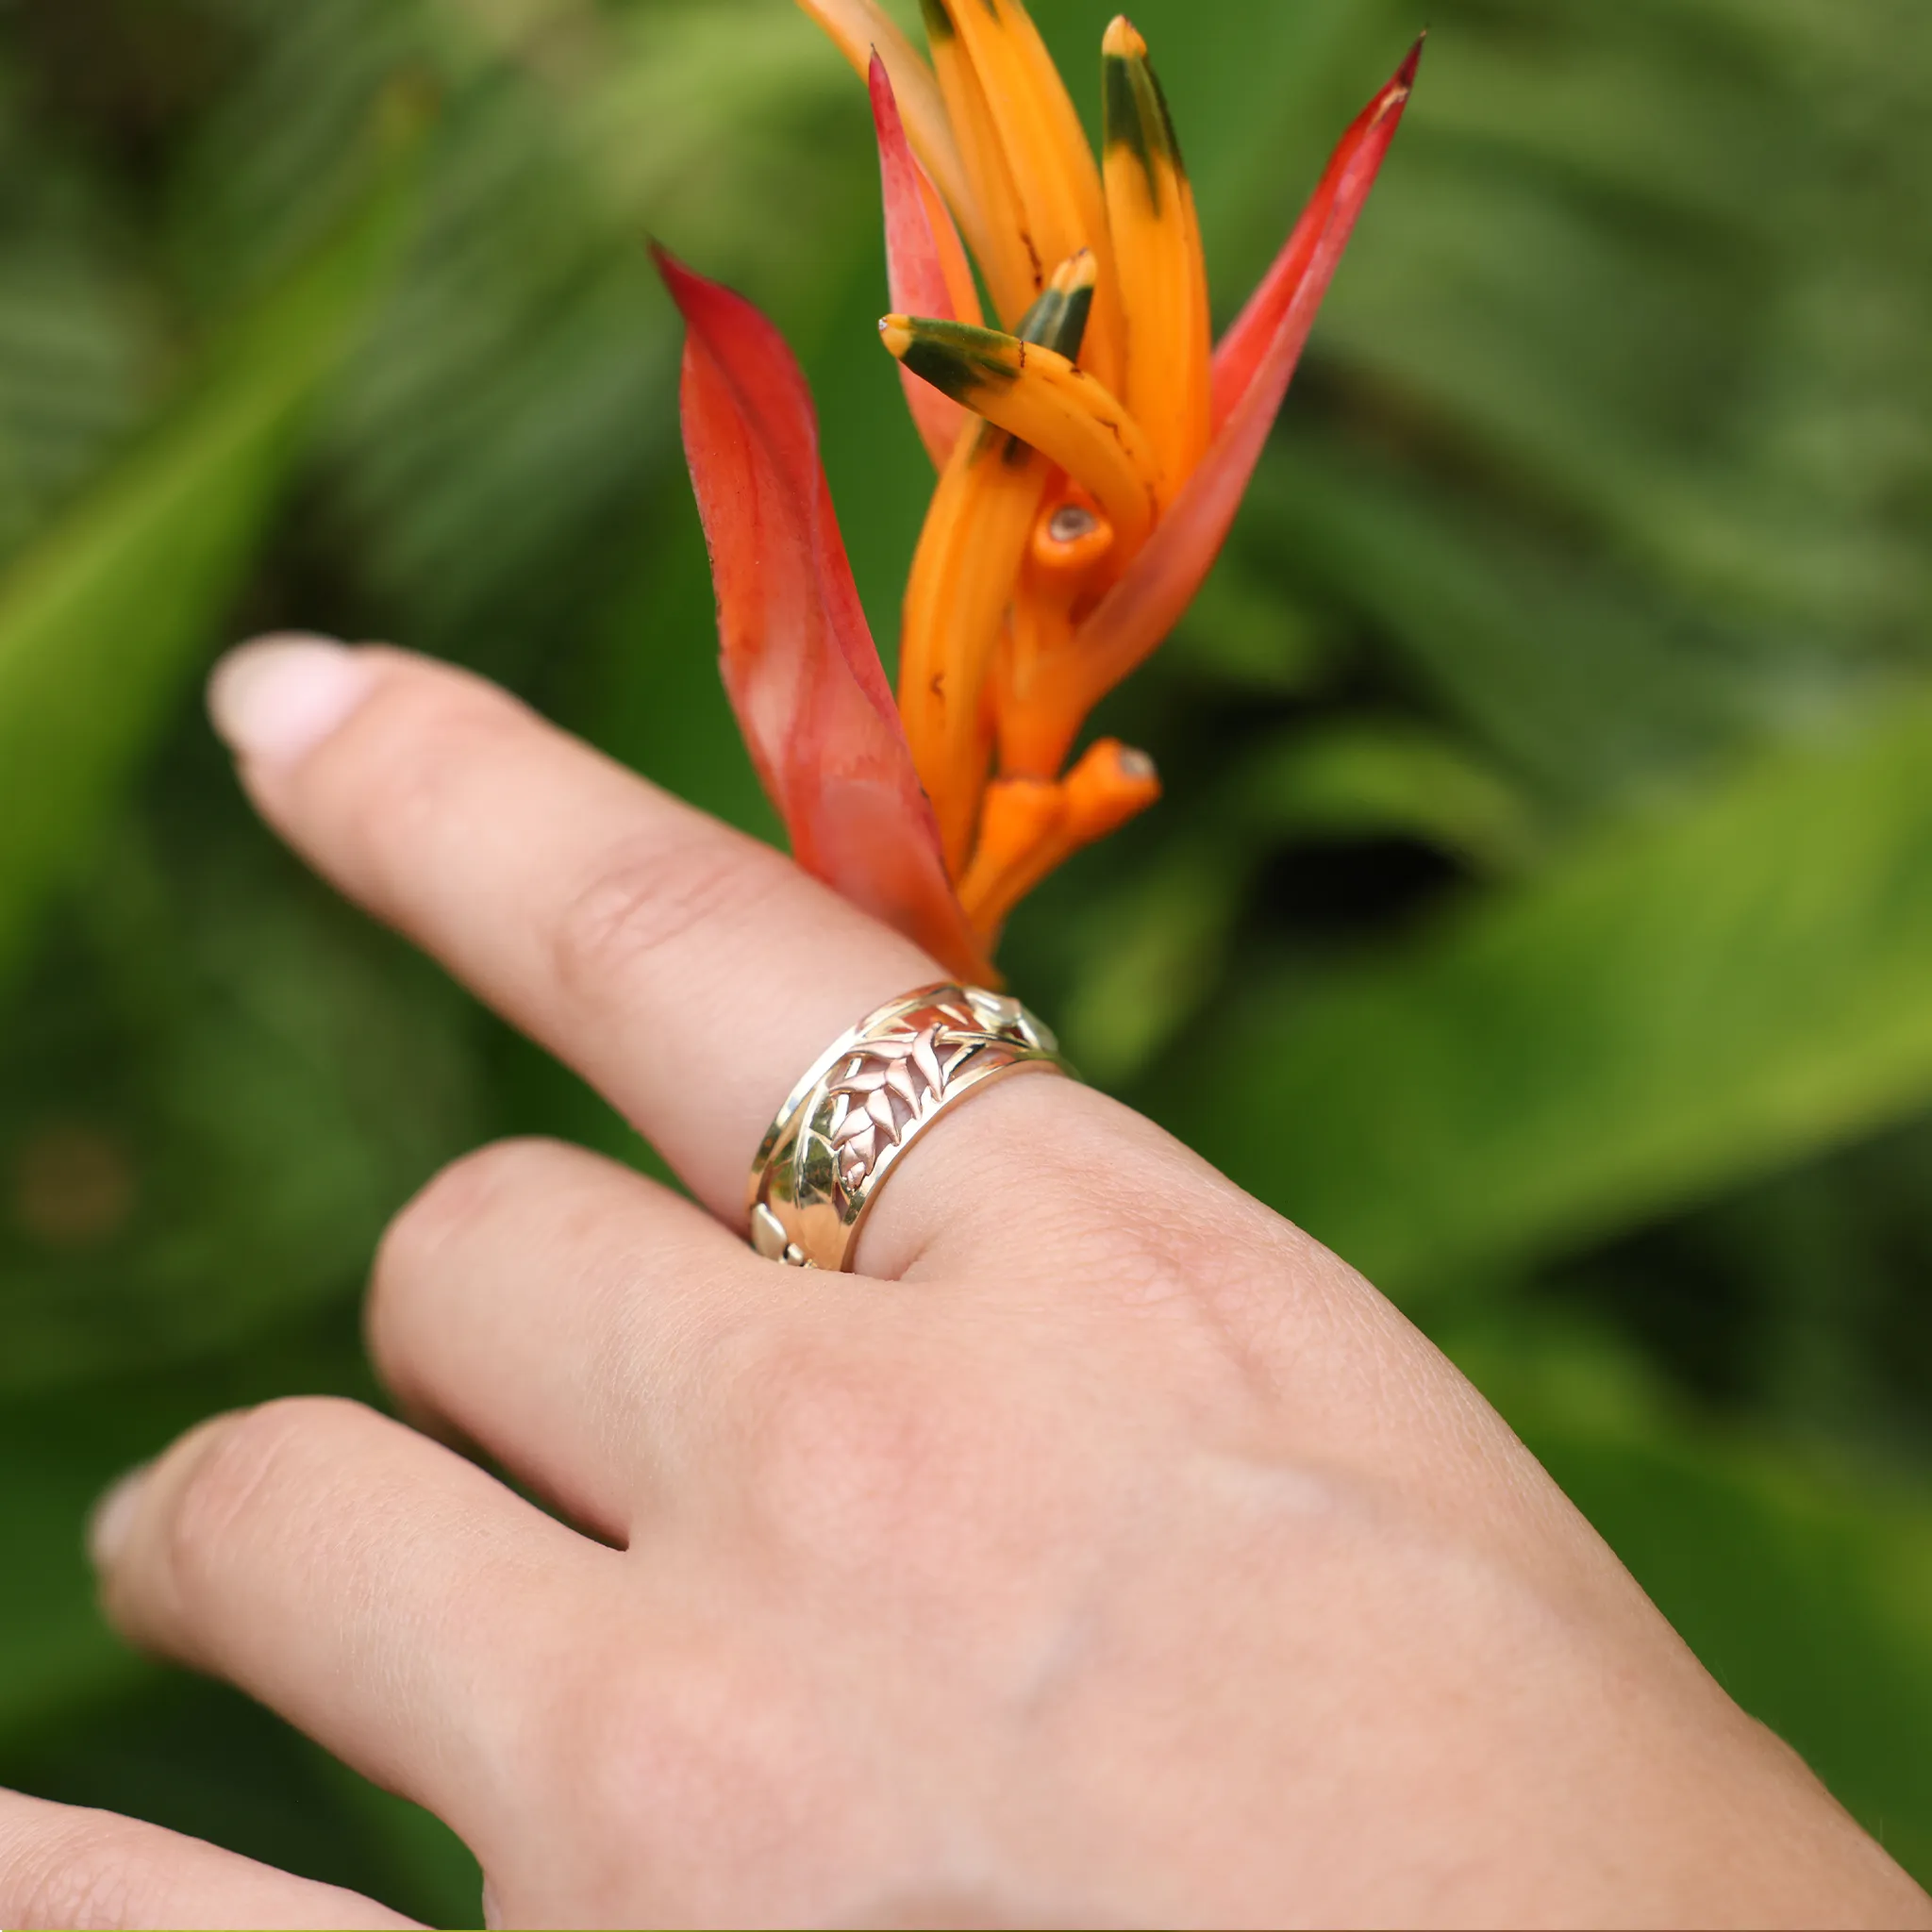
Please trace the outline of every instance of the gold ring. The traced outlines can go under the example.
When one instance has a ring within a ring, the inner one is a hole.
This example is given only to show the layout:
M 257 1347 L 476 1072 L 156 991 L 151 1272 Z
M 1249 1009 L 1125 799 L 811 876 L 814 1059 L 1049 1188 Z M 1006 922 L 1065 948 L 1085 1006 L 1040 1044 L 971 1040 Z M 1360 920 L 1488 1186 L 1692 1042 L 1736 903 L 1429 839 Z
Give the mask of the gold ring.
M 877 1009 L 823 1054 L 791 1092 L 766 1135 L 752 1167 L 748 1201 L 751 1243 L 759 1255 L 786 1265 L 839 1272 L 850 1269 L 861 1225 L 891 1170 L 912 1143 L 954 1104 L 1007 1076 L 1035 1069 L 1069 1074 L 1053 1034 L 1016 999 L 944 981 L 895 999 Z

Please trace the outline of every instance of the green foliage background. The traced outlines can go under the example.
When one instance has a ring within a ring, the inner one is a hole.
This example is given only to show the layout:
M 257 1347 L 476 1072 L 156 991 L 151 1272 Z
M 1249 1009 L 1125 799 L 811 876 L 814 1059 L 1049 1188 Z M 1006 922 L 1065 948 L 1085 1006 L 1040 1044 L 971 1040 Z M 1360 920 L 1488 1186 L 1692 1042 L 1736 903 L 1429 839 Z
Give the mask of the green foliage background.
M 1007 959 L 1084 1064 L 1366 1268 L 1471 1370 L 1743 1704 L 1783 1731 L 1919 1875 L 1932 1878 L 1932 358 L 1923 189 L 1932 177 L 1932 14 L 1914 0 L 1433 0 L 1423 86 L 1228 554 L 1193 617 L 1104 721 L 1158 755 L 1170 802 L 1024 909 Z M 17 0 L 0 18 L 0 1782 L 154 1817 L 450 1923 L 477 1918 L 475 1867 L 437 1825 L 365 1787 L 237 1696 L 130 1658 L 97 1623 L 78 1547 L 91 1496 L 208 1409 L 294 1389 L 363 1392 L 355 1304 L 382 1222 L 443 1159 L 495 1133 L 554 1131 L 649 1158 L 586 1091 L 308 879 L 250 821 L 197 709 L 197 680 L 225 641 L 275 625 L 391 638 L 476 665 L 711 809 L 769 830 L 714 675 L 708 580 L 675 440 L 675 328 L 641 248 L 646 229 L 764 303 L 808 358 L 861 590 L 886 645 L 928 479 L 872 328 L 883 289 L 867 118 L 857 84 L 785 0 Z M 1424 24 L 1409 0 L 1142 0 L 1200 192 L 1224 315 L 1267 261 L 1332 139 Z M 1108 5 L 1038 0 L 1083 95 Z

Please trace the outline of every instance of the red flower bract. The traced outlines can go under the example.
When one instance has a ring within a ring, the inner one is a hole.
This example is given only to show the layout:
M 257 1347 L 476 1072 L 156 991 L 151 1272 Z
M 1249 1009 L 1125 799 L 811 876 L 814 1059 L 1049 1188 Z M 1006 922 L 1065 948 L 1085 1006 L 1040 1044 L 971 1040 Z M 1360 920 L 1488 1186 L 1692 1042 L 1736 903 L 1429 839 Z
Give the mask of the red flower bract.
M 1108 740 L 1073 753 L 1091 708 L 1158 646 L 1187 608 L 1224 541 L 1324 298 L 1404 113 L 1422 43 L 1346 133 L 1282 254 L 1217 350 L 1208 341 L 1207 281 L 1192 192 L 1143 42 L 1122 18 L 1103 43 L 1108 138 L 1099 168 L 1021 0 L 924 0 L 936 72 L 871 0 L 800 0 L 868 77 L 880 152 L 892 313 L 882 325 L 922 438 L 941 474 L 908 592 L 896 704 L 857 597 L 820 457 L 817 422 L 803 376 L 775 329 L 741 298 L 658 252 L 659 266 L 688 325 L 683 381 L 684 437 L 717 583 L 724 681 L 753 757 L 803 867 L 919 941 L 955 974 L 983 980 L 1009 909 L 1058 864 L 1158 797 L 1151 760 Z M 972 240 L 1003 326 L 988 328 L 959 231 Z

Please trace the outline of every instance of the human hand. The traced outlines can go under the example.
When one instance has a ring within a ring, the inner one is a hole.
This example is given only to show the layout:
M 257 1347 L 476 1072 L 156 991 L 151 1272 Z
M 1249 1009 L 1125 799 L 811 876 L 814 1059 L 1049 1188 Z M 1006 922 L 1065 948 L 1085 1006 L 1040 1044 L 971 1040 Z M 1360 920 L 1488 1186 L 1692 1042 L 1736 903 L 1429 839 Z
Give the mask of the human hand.
M 1932 1924 L 1932 1906 L 1783 1747 L 1732 1706 L 1498 1419 L 1441 1357 L 1355 1273 L 1135 1115 L 1071 1081 L 1018 1077 L 959 1108 L 909 1152 L 862 1234 L 858 1276 L 785 1271 L 753 1256 L 740 1236 L 748 1160 L 791 1081 L 836 1036 L 887 998 L 940 977 L 928 960 L 762 849 L 596 758 L 475 679 L 396 654 L 281 641 L 242 654 L 218 675 L 214 709 L 263 814 L 322 871 L 603 1090 L 684 1176 L 696 1204 L 576 1149 L 515 1142 L 460 1162 L 398 1218 L 375 1268 L 368 1332 L 388 1386 L 433 1435 L 475 1444 L 560 1512 L 557 1521 L 430 1435 L 341 1401 L 290 1400 L 205 1424 L 108 1501 L 94 1529 L 108 1614 L 139 1643 L 241 1684 L 367 1774 L 444 1817 L 479 1856 L 494 1923 L 1565 1923 Z M 182 1912 L 128 1893 L 21 1890 L 26 1826 L 0 1825 L 0 1922 L 170 1924 Z M 208 1869 L 197 1923 L 318 1924 L 315 1894 L 235 1864 Z

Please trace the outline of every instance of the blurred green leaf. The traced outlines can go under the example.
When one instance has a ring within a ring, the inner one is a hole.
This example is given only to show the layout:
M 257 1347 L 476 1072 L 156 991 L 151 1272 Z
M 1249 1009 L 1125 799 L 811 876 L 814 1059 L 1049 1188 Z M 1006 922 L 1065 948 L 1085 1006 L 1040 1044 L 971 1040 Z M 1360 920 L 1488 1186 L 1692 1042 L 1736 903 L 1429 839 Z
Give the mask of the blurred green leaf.
M 1058 1010 L 1062 1034 L 1074 1059 L 1090 1076 L 1111 1083 L 1132 1080 L 1191 1022 L 1219 986 L 1256 874 L 1278 843 L 1356 842 L 1390 837 L 1425 843 L 1481 871 L 1507 876 L 1526 868 L 1541 852 L 1541 834 L 1523 793 L 1459 745 L 1428 726 L 1389 721 L 1305 725 L 1263 741 L 1239 759 L 1213 799 L 1211 836 L 1190 830 L 1173 838 L 1082 924 L 1083 969 Z
M 209 656 L 292 458 L 299 412 L 338 361 L 389 258 L 398 212 L 395 183 L 388 182 L 320 252 L 265 297 L 209 358 L 169 422 L 99 481 L 72 511 L 12 562 L 0 585 L 0 771 L 7 805 L 0 816 L 0 983 L 18 963 L 46 895 L 88 852 L 196 667 Z
M 1325 633 L 1308 614 L 1285 599 L 1280 589 L 1232 554 L 1222 558 L 1174 633 L 1160 649 L 1158 675 L 1191 678 L 1210 687 L 1291 698 L 1318 689 L 1335 674 L 1338 653 L 1332 630 Z
M 44 1724 L 34 1740 L 0 1759 L 0 1781 L 57 1802 L 146 1819 L 168 1829 L 214 1842 L 277 1870 L 349 1888 L 424 1924 L 470 1928 L 482 1924 L 480 1876 L 475 1860 L 448 1829 L 404 1802 L 367 1784 L 267 1710 L 215 1681 L 147 1668 L 110 1695 L 75 1699 L 58 1724 Z
M 420 1184 L 483 1133 L 468 1004 L 433 970 L 342 907 L 251 826 L 158 826 L 152 812 L 142 833 L 125 827 L 106 862 L 88 874 L 81 918 L 59 921 L 57 955 L 37 964 L 20 1005 L 39 1021 L 0 1042 L 0 1392 L 15 1393 L 198 1357 L 358 1288 L 384 1223 Z
M 631 575 L 630 544 L 649 501 L 676 464 L 676 321 L 642 244 L 656 233 L 708 274 L 739 280 L 808 344 L 836 292 L 852 234 L 876 230 L 874 171 L 862 88 L 790 0 L 663 0 L 621 7 L 574 0 L 308 0 L 294 16 L 277 0 L 211 0 L 235 17 L 250 53 L 214 111 L 194 125 L 171 239 L 200 284 L 225 289 L 242 266 L 284 253 L 313 221 L 314 189 L 397 70 L 428 77 L 444 103 L 425 161 L 421 231 L 394 287 L 328 401 L 315 524 L 334 554 L 354 556 L 352 622 L 514 679 L 534 675 L 576 635 L 596 632 Z
M 1285 438 L 1269 453 L 1246 512 L 1265 526 L 1274 557 L 1293 562 L 1305 579 L 1330 596 L 1342 587 L 1408 668 L 1482 742 L 1573 811 L 1623 800 L 1664 774 L 1680 773 L 1742 736 L 1757 687 L 1725 677 L 1725 663 L 1677 629 L 1684 620 L 1530 524 L 1521 510 L 1441 500 L 1409 472 L 1310 440 Z
M 450 1828 L 430 1812 L 373 1785 L 314 1747 L 318 1772 L 332 1785 L 347 1820 L 391 1870 L 386 1883 L 370 1889 L 391 1906 L 437 1925 L 470 1926 L 483 1924 L 483 1876 L 476 1858 Z
M 1540 838 L 1523 793 L 1449 738 L 1432 728 L 1391 721 L 1338 724 L 1292 735 L 1253 758 L 1237 777 L 1228 816 L 1238 824 L 1283 838 L 1366 840 L 1382 835 L 1427 841 L 1487 871 L 1504 874 L 1524 870 L 1537 856 Z
M 1088 955 L 1074 985 L 1056 1010 L 1057 1024 L 1071 1058 L 1087 1076 L 1111 1085 L 1137 1076 L 1202 1008 L 1219 981 L 1241 908 L 1254 854 L 1196 839 L 1176 840 L 1084 921 L 1079 935 Z
M 36 1726 L 87 1698 L 130 1686 L 149 1670 L 108 1635 L 94 1607 L 92 1581 L 84 1560 L 82 1538 L 88 1511 L 114 1476 L 158 1447 L 140 1417 L 127 1427 L 125 1414 L 82 1412 L 68 1428 L 57 1418 L 12 1404 L 0 1426 L 0 1455 L 8 1478 L 0 1487 L 0 1746 L 10 1745 Z
M 1627 1225 L 1898 1118 L 1932 1097 L 1932 707 L 1919 694 L 1862 734 L 1767 758 L 1702 803 L 1613 831 L 1531 887 L 1498 899 L 1406 958 L 1364 965 L 1315 990 L 1263 987 L 1204 1029 L 1156 1095 L 1164 1118 L 1196 1147 L 1399 1294 L 1468 1264 L 1548 1252 Z
M 213 1412 L 298 1391 L 368 1394 L 371 1380 L 358 1359 L 354 1322 L 310 1320 L 271 1332 L 249 1363 L 205 1363 L 192 1370 L 126 1374 L 85 1394 L 9 1395 L 0 1408 L 0 1750 L 27 1745 L 61 1712 L 92 1698 L 152 1679 L 157 1670 L 110 1634 L 94 1605 L 94 1581 L 84 1553 L 84 1530 L 91 1508 L 116 1477 L 157 1455 L 178 1434 Z
M 1800 1752 L 1845 1806 L 1923 1882 L 1932 1878 L 1932 1490 L 1881 1477 L 1873 1469 L 1689 1419 L 1608 1334 L 1525 1319 L 1520 1314 L 1445 1336 L 1451 1353 L 1596 1527 L 1727 1691 Z

